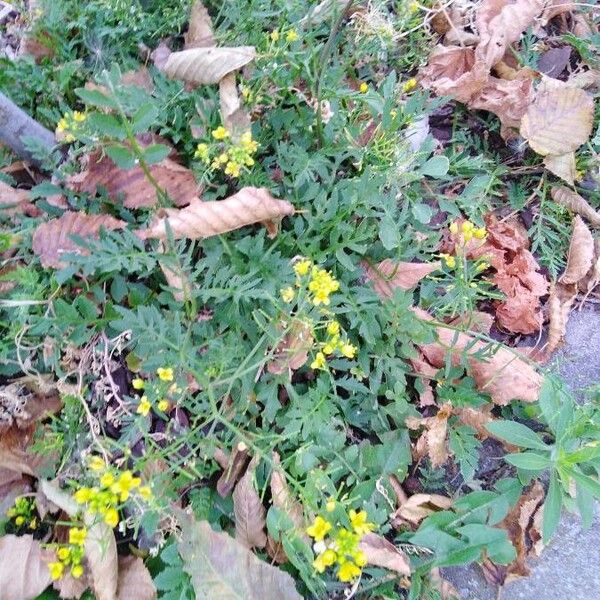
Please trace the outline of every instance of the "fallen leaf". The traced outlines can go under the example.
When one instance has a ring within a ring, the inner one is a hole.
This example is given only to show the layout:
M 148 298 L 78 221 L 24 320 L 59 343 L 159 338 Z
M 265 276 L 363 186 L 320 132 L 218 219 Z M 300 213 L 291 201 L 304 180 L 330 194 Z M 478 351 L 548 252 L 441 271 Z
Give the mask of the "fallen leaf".
M 543 324 L 543 315 L 541 311 L 539 296 L 534 294 L 519 284 L 516 289 L 512 288 L 515 291 L 507 299 L 497 303 L 496 310 L 496 318 L 500 326 L 509 331 L 518 333 L 529 334 L 539 331 Z M 502 291 L 501 277 L 495 277 L 494 280 Z
M 4 515 L 9 508 L 13 505 L 16 498 L 24 494 L 31 492 L 31 485 L 27 478 L 20 473 L 15 471 L 0 467 L 0 514 Z
M 574 151 L 588 140 L 592 131 L 594 108 L 594 102 L 592 97 L 584 91 L 570 86 L 561 81 L 545 77 L 539 86 L 534 100 L 523 117 L 520 130 L 521 136 L 527 140 L 531 148 L 542 156 L 550 155 L 560 155 Z
M 587 201 L 581 196 L 575 192 L 563 186 L 551 188 L 551 196 L 554 201 L 585 218 L 592 224 L 592 226 L 600 228 L 600 213 L 593 209 Z
M 244 471 L 248 460 L 248 448 L 243 442 L 239 442 L 234 448 L 227 465 L 217 483 L 216 488 L 220 496 L 224 498 L 230 494 L 238 480 Z
M 169 77 L 195 84 L 203 85 L 219 83 L 224 76 L 243 67 L 256 57 L 255 47 L 245 46 L 243 47 L 226 47 L 194 48 L 171 53 L 162 69 Z
M 431 514 L 438 511 L 450 508 L 452 504 L 452 500 L 448 497 L 436 494 L 420 494 L 411 495 L 397 510 L 394 515 L 394 520 L 404 521 L 413 525 L 419 525 L 421 521 Z
M 125 86 L 133 86 L 138 87 L 152 94 L 155 88 L 153 79 L 147 67 L 143 66 L 136 70 L 129 71 L 123 74 L 121 78 L 121 84 Z
M 187 514 L 179 517 L 182 534 L 178 547 L 184 563 L 184 570 L 190 575 L 197 598 L 220 600 L 240 598 L 247 600 L 303 600 L 295 588 L 294 581 L 290 575 L 262 561 L 249 550 L 226 533 L 213 531 L 207 521 L 194 522 Z
M 188 49 L 200 47 L 210 47 L 215 46 L 215 40 L 213 32 L 213 27 L 212 20 L 206 8 L 201 0 L 196 0 L 191 8 L 188 29 L 184 37 L 185 42 L 184 49 Z
M 76 579 L 67 570 L 64 575 L 60 579 L 53 582 L 53 587 L 59 594 L 60 598 L 67 600 L 79 600 L 90 586 L 90 583 L 86 574 Z
M 280 466 L 280 458 L 278 453 L 272 452 L 273 470 L 271 476 L 270 486 L 273 506 L 287 514 L 294 524 L 296 530 L 303 533 L 302 538 L 308 542 L 308 537 L 304 534 L 305 526 L 304 512 L 302 506 L 292 495 L 290 491 L 283 471 Z
M 124 200 L 123 205 L 127 208 L 151 207 L 157 205 L 157 190 L 149 180 L 139 165 L 127 170 L 119 168 L 110 158 L 99 150 L 94 152 L 89 156 L 87 169 L 79 174 L 71 176 L 68 180 L 68 186 L 75 191 L 95 194 L 99 188 L 104 188 L 109 196 L 116 201 L 123 195 Z M 199 187 L 192 172 L 168 157 L 159 162 L 151 165 L 149 169 L 156 183 L 169 197 L 176 206 L 183 206 L 188 204 L 198 195 Z M 141 143 L 142 146 L 150 145 Z
M 223 125 L 230 134 L 231 139 L 235 144 L 239 141 L 243 134 L 251 131 L 251 119 L 249 114 L 244 109 L 238 93 L 235 73 L 231 73 L 223 77 L 219 84 L 220 110 Z
M 551 48 L 541 54 L 537 62 L 537 70 L 542 73 L 550 77 L 557 78 L 565 69 L 569 64 L 572 52 L 572 48 L 568 45 L 559 47 Z
M 44 268 L 52 267 L 58 269 L 66 266 L 61 258 L 64 253 L 88 254 L 87 250 L 79 246 L 70 237 L 74 235 L 84 239 L 97 238 L 101 229 L 111 230 L 122 229 L 126 223 L 109 215 L 90 215 L 80 212 L 66 212 L 60 217 L 40 224 L 34 231 L 32 243 L 33 253 L 40 257 L 40 262 Z
M 425 450 L 429 456 L 432 467 L 437 468 L 444 464 L 447 460 L 449 455 L 447 441 L 448 419 L 452 414 L 451 404 L 445 403 L 439 410 L 435 416 L 420 418 L 406 418 L 406 424 L 409 429 L 414 429 L 425 427 L 425 431 L 422 435 L 421 448 Z
M 150 574 L 142 559 L 134 556 L 123 556 L 118 558 L 118 600 L 154 600 L 157 595 L 156 589 Z
M 233 492 L 233 503 L 235 519 L 236 540 L 248 548 L 264 548 L 267 540 L 265 531 L 266 521 L 266 511 L 254 486 L 253 480 L 257 461 L 253 459 L 248 466 L 244 475 L 237 484 Z
M 163 70 L 167 62 L 169 57 L 172 53 L 172 51 L 169 47 L 165 42 L 166 41 L 161 41 L 157 47 L 151 52 L 150 57 L 154 65 L 158 69 Z
M 410 562 L 406 554 L 395 546 L 385 538 L 373 533 L 368 533 L 361 538 L 359 545 L 359 549 L 363 551 L 366 557 L 368 564 L 388 569 L 397 573 L 408 576 L 411 575 Z
M 31 203 L 30 196 L 28 191 L 11 187 L 0 180 L 0 216 L 5 215 L 13 215 L 22 213 L 33 217 L 40 216 L 41 212 L 35 205 Z
M 24 474 L 37 477 L 40 470 L 45 466 L 50 466 L 50 463 L 54 461 L 54 457 L 50 455 L 46 455 L 30 452 L 29 447 L 33 440 L 36 428 L 36 424 L 32 424 L 26 428 L 19 428 L 15 425 L 2 430 L 0 437 L 0 468 L 9 470 L 19 474 Z
M 366 277 L 372 283 L 374 291 L 383 299 L 387 299 L 392 297 L 395 289 L 409 290 L 417 285 L 421 279 L 440 268 L 440 262 L 428 263 L 395 262 L 390 259 L 386 259 L 376 265 L 372 266 L 364 260 L 361 264 L 365 271 Z
M 559 280 L 561 284 L 575 284 L 585 277 L 592 266 L 592 262 L 594 255 L 594 240 L 590 231 L 578 214 L 573 221 L 573 230 L 569 248 L 566 268 Z
M 544 157 L 544 165 L 550 172 L 571 185 L 574 185 L 576 174 L 575 152 L 570 152 L 562 155 L 548 155 Z
M 30 535 L 17 536 L 13 535 L 6 535 L 0 538 L 0 591 L 2 600 L 34 600 L 50 585 L 51 579 L 47 564 L 51 560 L 50 553 L 42 549 L 41 544 Z
M 313 343 L 312 328 L 308 323 L 300 319 L 293 319 L 288 332 L 283 338 L 274 350 L 273 356 L 266 365 L 266 368 L 269 373 L 276 374 L 290 373 L 302 367 L 308 360 L 308 353 L 312 349 Z
M 294 208 L 289 202 L 275 199 L 266 188 L 245 187 L 232 196 L 223 200 L 206 202 L 196 199 L 187 207 L 181 210 L 169 209 L 164 210 L 165 217 L 155 220 L 148 230 L 138 230 L 138 235 L 143 239 L 152 238 L 167 239 L 166 226 L 167 220 L 175 239 L 187 238 L 192 239 L 201 239 L 235 230 L 244 226 L 267 221 L 277 220 L 294 213 Z
M 570 312 L 577 295 L 577 285 L 552 284 L 548 304 L 549 321 L 548 338 L 545 351 L 547 356 L 555 350 L 561 343 L 566 332 L 566 327 Z

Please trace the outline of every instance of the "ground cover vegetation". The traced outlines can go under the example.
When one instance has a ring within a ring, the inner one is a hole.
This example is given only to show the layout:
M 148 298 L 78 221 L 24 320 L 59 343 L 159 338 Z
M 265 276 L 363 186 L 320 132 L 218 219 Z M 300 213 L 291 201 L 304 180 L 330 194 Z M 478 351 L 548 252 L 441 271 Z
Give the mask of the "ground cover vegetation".
M 598 302 L 600 173 L 598 11 L 595 3 L 533 0 L 432 1 L 188 0 L 0 2 L 0 91 L 57 137 L 54 147 L 26 137 L 29 161 L 0 146 L 0 597 L 4 600 L 72 598 L 107 600 L 358 598 L 457 598 L 440 568 L 476 562 L 496 585 L 528 574 L 527 559 L 551 539 L 563 510 L 578 511 L 589 526 L 600 490 L 600 414 L 593 386 L 580 405 L 547 366 L 562 340 L 569 313 L 580 302 Z

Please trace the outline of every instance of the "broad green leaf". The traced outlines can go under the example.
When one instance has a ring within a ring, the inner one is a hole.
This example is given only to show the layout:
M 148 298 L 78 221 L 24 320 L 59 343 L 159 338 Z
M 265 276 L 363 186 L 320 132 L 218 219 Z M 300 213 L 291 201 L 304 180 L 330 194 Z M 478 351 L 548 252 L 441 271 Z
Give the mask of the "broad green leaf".
M 126 132 L 118 120 L 112 115 L 97 112 L 89 115 L 88 120 L 91 126 L 100 134 L 107 137 L 123 140 L 126 136 Z
M 136 156 L 131 151 L 131 150 L 123 146 L 114 145 L 106 147 L 106 153 L 119 168 L 126 170 L 133 168 L 136 164 Z
M 434 156 L 429 159 L 420 167 L 420 174 L 434 178 L 443 178 L 448 172 L 450 164 L 449 159 L 445 156 L 437 155 L 439 156 Z
M 570 474 L 571 474 L 576 483 L 588 491 L 596 498 L 600 500 L 600 483 L 595 479 L 576 470 L 572 470 Z
M 519 422 L 498 420 L 490 422 L 486 425 L 486 429 L 495 436 L 517 446 L 527 448 L 544 450 L 548 451 L 550 449 L 534 431 Z
M 549 467 L 552 463 L 550 459 L 546 456 L 530 452 L 525 452 L 521 453 L 504 455 L 505 460 L 518 468 L 529 470 L 543 470 Z
M 197 598 L 216 600 L 303 600 L 295 588 L 294 580 L 289 574 L 263 561 L 226 533 L 213 531 L 207 521 L 194 522 L 189 516 L 181 514 L 182 538 L 178 545 L 184 564 L 184 570 L 190 574 Z
M 158 163 L 165 159 L 169 156 L 171 150 L 168 146 L 161 144 L 153 144 L 144 149 L 144 158 L 148 164 L 153 164 Z
M 147 131 L 156 121 L 159 115 L 159 111 L 155 104 L 149 102 L 142 105 L 132 116 L 132 127 L 135 133 L 142 133 Z
M 107 96 L 98 90 L 90 90 L 83 88 L 75 89 L 75 93 L 82 99 L 85 104 L 95 106 L 102 108 L 117 108 L 117 103 L 111 98 Z
M 563 501 L 562 492 L 558 478 L 557 473 L 552 473 L 550 480 L 549 486 L 543 508 L 543 512 L 542 535 L 544 544 L 548 543 L 553 535 L 558 525 Z

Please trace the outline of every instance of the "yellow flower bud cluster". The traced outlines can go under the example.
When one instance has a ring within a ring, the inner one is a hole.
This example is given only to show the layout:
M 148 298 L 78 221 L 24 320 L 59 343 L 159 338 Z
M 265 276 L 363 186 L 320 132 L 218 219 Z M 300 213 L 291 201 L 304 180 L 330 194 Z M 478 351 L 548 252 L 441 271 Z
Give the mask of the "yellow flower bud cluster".
M 146 417 L 155 405 L 160 413 L 166 413 L 172 405 L 172 401 L 164 397 L 182 393 L 182 390 L 174 381 L 174 369 L 171 367 L 159 367 L 156 371 L 159 381 L 158 385 L 151 385 L 146 392 L 152 396 L 155 403 L 151 401 L 146 393 L 141 396 L 135 412 Z M 146 390 L 147 382 L 140 378 L 135 378 L 132 382 L 132 387 L 137 391 Z M 165 387 L 164 382 L 171 384 Z
M 82 130 L 82 124 L 86 121 L 87 117 L 84 112 L 74 111 L 63 114 L 65 115 L 60 119 L 57 125 L 56 130 L 59 139 L 61 139 L 68 143 L 70 143 L 76 140 L 77 136 Z
M 299 39 L 299 35 L 295 29 L 289 29 L 285 34 L 285 40 L 288 44 L 296 41 Z M 273 42 L 279 42 L 281 38 L 282 34 L 279 30 L 272 30 L 268 35 L 269 39 Z
M 32 531 L 38 530 L 39 522 L 35 506 L 35 502 L 33 498 L 23 497 L 19 497 L 15 499 L 13 506 L 6 511 L 6 516 L 13 521 L 14 525 L 19 528 L 25 528 Z
M 201 143 L 197 145 L 196 151 L 194 157 L 215 171 L 221 170 L 227 175 L 233 178 L 238 178 L 242 172 L 255 164 L 254 156 L 258 150 L 259 146 L 258 142 L 253 139 L 251 132 L 245 132 L 240 138 L 238 143 L 231 142 L 229 130 L 222 126 L 218 126 L 212 133 L 212 137 L 220 144 L 212 146 L 206 143 Z
M 330 567 L 337 567 L 336 574 L 339 580 L 344 583 L 351 582 L 361 575 L 362 569 L 367 563 L 366 555 L 359 547 L 362 537 L 375 529 L 375 525 L 368 522 L 368 516 L 365 510 L 358 511 L 350 510 L 343 520 L 344 524 L 339 522 L 333 523 L 319 514 L 305 532 L 315 541 L 313 548 L 316 556 L 313 562 L 313 566 L 318 573 L 323 573 Z M 330 498 L 327 503 L 327 512 L 332 513 L 336 508 L 336 502 Z
M 84 557 L 84 547 L 88 532 L 86 527 L 72 527 L 69 529 L 68 544 L 54 545 L 57 557 L 57 561 L 48 563 L 48 567 L 52 580 L 59 580 L 70 566 L 70 574 L 76 579 L 80 578 L 84 572 L 82 561 Z
M 487 232 L 485 227 L 477 228 L 473 223 L 468 220 L 465 220 L 460 225 L 456 222 L 454 222 L 449 226 L 449 230 L 452 236 L 461 238 L 464 245 L 474 238 L 480 240 L 485 239 Z

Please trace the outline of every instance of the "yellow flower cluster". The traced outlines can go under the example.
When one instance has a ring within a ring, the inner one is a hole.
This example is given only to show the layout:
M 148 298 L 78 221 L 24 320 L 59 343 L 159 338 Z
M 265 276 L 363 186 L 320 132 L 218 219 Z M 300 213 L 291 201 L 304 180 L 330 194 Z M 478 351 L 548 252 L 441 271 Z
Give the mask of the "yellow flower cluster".
M 319 515 L 315 519 L 312 525 L 307 528 L 306 533 L 315 540 L 313 548 L 317 557 L 313 560 L 313 566 L 318 573 L 324 573 L 327 568 L 337 564 L 337 578 L 343 582 L 351 582 L 361 575 L 362 569 L 367 562 L 364 552 L 359 549 L 360 541 L 364 535 L 374 530 L 375 526 L 367 521 L 368 517 L 366 511 L 358 511 L 350 510 L 347 517 L 351 527 L 350 529 L 337 523 L 335 527 L 330 521 Z M 327 504 L 327 511 L 332 512 L 335 508 L 335 501 L 331 500 Z
M 58 561 L 48 563 L 48 567 L 52 580 L 58 580 L 64 575 L 66 568 L 70 567 L 70 573 L 76 579 L 80 578 L 84 572 L 82 562 L 84 555 L 84 546 L 87 536 L 87 528 L 83 527 L 82 528 L 72 527 L 69 530 L 68 544 L 57 546 L 56 553 Z
M 299 35 L 295 29 L 289 29 L 285 35 L 286 42 L 291 43 L 299 39 Z M 272 42 L 278 42 L 281 38 L 281 34 L 278 30 L 274 30 L 270 32 L 269 37 Z
M 314 266 L 311 271 L 311 279 L 308 285 L 309 291 L 313 293 L 312 303 L 317 306 L 321 304 L 327 306 L 330 304 L 330 300 L 329 296 L 333 293 L 339 290 L 339 282 L 327 270 Z
M 166 388 L 160 384 L 152 388 L 153 393 L 159 396 L 156 406 L 158 410 L 164 413 L 170 408 L 171 402 L 164 398 L 160 398 L 164 393 L 175 394 L 182 391 L 175 382 L 173 384 Z M 137 413 L 143 416 L 147 416 L 153 408 L 153 405 L 145 393 L 139 400 L 139 403 L 136 409 Z M 174 379 L 174 370 L 170 367 L 159 367 L 156 371 L 158 378 L 161 382 L 171 383 Z M 135 378 L 132 382 L 132 387 L 136 390 L 144 390 L 146 387 L 146 382 L 140 378 Z
M 414 78 L 410 79 L 404 83 L 402 88 L 404 93 L 409 93 L 413 91 L 417 86 L 417 80 Z
M 326 365 L 326 356 L 332 355 L 337 350 L 345 357 L 351 359 L 355 358 L 358 348 L 346 339 L 341 338 L 340 333 L 340 326 L 337 321 L 333 320 L 327 324 L 326 330 L 328 337 L 327 341 L 323 345 L 321 350 L 316 354 L 315 358 L 311 364 L 311 369 L 323 369 Z
M 21 497 L 15 499 L 14 505 L 6 511 L 7 518 L 14 520 L 14 524 L 18 527 L 26 527 L 31 530 L 36 530 L 39 524 L 35 509 L 35 503 L 33 498 Z
M 486 227 L 476 228 L 474 224 L 467 220 L 460 225 L 456 222 L 453 222 L 449 227 L 450 233 L 455 237 L 459 232 L 465 244 L 474 238 L 481 240 L 485 239 L 487 232 L 485 228 Z
M 81 129 L 81 124 L 86 121 L 87 117 L 84 113 L 77 111 L 70 113 L 65 113 L 63 117 L 59 121 L 56 128 L 57 133 L 68 143 L 75 141 L 77 134 Z
M 364 94 L 368 92 L 369 88 L 368 84 L 365 82 L 361 82 L 361 83 L 359 87 L 359 91 Z
M 255 163 L 254 156 L 258 150 L 259 144 L 252 137 L 251 131 L 244 133 L 237 144 L 233 143 L 230 139 L 230 133 L 222 126 L 220 126 L 212 132 L 212 137 L 217 141 L 222 142 L 222 146 L 216 146 L 213 148 L 206 143 L 202 143 L 198 144 L 194 157 L 210 167 L 212 170 L 222 170 L 227 175 L 234 178 L 238 178 L 243 170 L 253 166 Z M 217 154 L 212 150 L 216 150 Z

